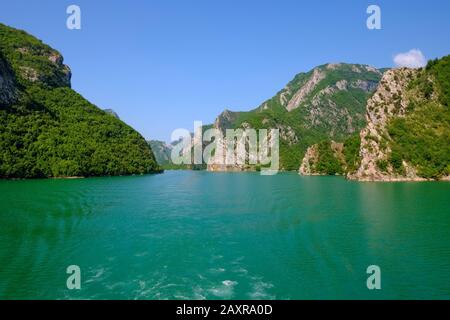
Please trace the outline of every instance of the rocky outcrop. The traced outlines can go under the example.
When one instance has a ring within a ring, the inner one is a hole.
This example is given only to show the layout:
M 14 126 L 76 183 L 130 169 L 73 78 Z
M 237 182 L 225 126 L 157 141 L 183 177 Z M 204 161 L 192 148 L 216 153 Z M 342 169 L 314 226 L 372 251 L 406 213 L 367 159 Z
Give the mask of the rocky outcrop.
M 19 94 L 15 82 L 14 75 L 6 61 L 0 53 L 0 106 L 5 106 L 9 105 L 13 103 L 17 100 Z
M 47 87 L 71 87 L 71 71 L 69 67 L 63 63 L 63 58 L 60 53 L 39 40 L 24 32 L 14 34 L 9 30 L 7 26 L 0 24 L 0 35 L 5 41 L 0 44 L 0 48 L 2 51 L 5 59 L 9 61 L 11 68 L 16 77 L 16 81 L 23 86 L 27 86 L 31 84 L 39 85 Z
M 316 87 L 319 82 L 325 78 L 325 73 L 318 68 L 315 68 L 311 76 L 308 80 L 293 96 L 286 105 L 286 110 L 291 111 L 299 107 L 309 93 Z M 285 102 L 285 98 L 282 94 L 281 101 Z
M 249 157 L 255 156 L 247 153 L 248 149 L 247 138 L 245 134 L 241 137 L 236 139 L 235 144 L 235 148 L 233 151 L 234 163 L 228 163 L 226 156 L 228 148 L 228 141 L 225 130 L 231 128 L 224 125 L 224 121 L 229 121 L 231 115 L 235 114 L 226 110 L 226 111 L 219 116 L 214 125 L 214 129 L 218 129 L 222 133 L 222 137 L 217 138 L 214 142 L 216 145 L 214 156 L 208 162 L 206 169 L 213 172 L 228 172 L 251 171 L 257 170 L 256 169 L 255 165 L 250 165 Z M 249 129 L 252 127 L 247 122 L 243 122 L 238 129 Z M 245 149 L 238 149 L 238 145 L 243 145 Z M 257 159 L 252 158 L 252 162 L 256 163 Z
M 302 175 L 318 175 L 318 174 L 315 170 L 315 165 L 318 161 L 318 146 L 319 145 L 315 144 L 308 148 L 303 158 L 301 165 L 299 169 L 299 174 Z
M 304 116 L 304 128 L 314 131 L 320 131 L 327 127 L 327 133 L 331 139 L 341 140 L 345 137 L 361 129 L 365 123 L 365 102 L 356 97 L 360 92 L 368 97 L 374 92 L 383 73 L 372 67 L 364 65 L 352 65 L 340 63 L 342 64 L 329 64 L 317 67 L 307 74 L 300 74 L 279 93 L 279 102 L 289 113 L 299 108 Z M 265 110 L 270 107 L 266 101 L 260 109 Z
M 323 168 L 319 168 L 319 164 L 323 155 L 324 151 L 324 147 L 329 149 L 325 151 L 331 151 L 332 156 L 337 163 L 339 163 L 340 169 L 339 171 L 344 172 L 345 170 L 345 158 L 343 152 L 344 144 L 332 140 L 329 142 L 323 142 L 320 144 L 315 144 L 309 147 L 308 148 L 302 160 L 301 165 L 299 169 L 299 174 L 308 176 L 313 175 L 324 175 L 328 174 Z
M 214 124 L 214 128 L 221 130 L 224 133 L 226 129 L 232 128 L 234 121 L 236 121 L 237 117 L 237 113 L 233 112 L 229 110 L 225 109 L 216 119 Z
M 361 164 L 356 172 L 348 174 L 348 178 L 363 181 L 398 181 L 425 180 L 417 175 L 417 171 L 409 164 L 403 161 L 403 166 L 405 170 L 404 174 L 395 173 L 388 161 L 391 150 L 389 146 L 389 134 L 387 130 L 387 125 L 389 120 L 395 117 L 401 117 L 405 115 L 409 105 L 410 99 L 407 88 L 410 83 L 417 77 L 419 71 L 414 69 L 400 68 L 387 71 L 384 75 L 377 90 L 372 97 L 368 100 L 366 117 L 367 121 L 367 126 L 360 132 L 361 144 L 360 152 Z
M 287 125 L 280 124 L 276 124 L 275 128 L 276 127 L 279 130 L 280 138 L 287 142 L 287 144 L 291 146 L 296 144 L 300 141 L 299 140 L 297 135 L 291 126 Z
M 25 87 L 30 84 L 34 84 L 47 87 L 71 87 L 71 72 L 69 67 L 63 63 L 63 58 L 60 53 L 23 32 L 17 39 L 15 45 L 20 47 L 9 46 L 7 41 L 5 44 L 0 44 L 0 104 L 7 105 L 16 102 L 20 95 L 20 91 L 19 87 Z M 1 32 L 0 36 L 7 37 L 12 35 L 11 31 L 5 26 L 0 24 Z
M 43 58 L 49 61 L 46 63 L 42 63 L 36 67 L 25 66 L 21 66 L 19 70 L 19 76 L 32 83 L 42 83 L 51 87 L 71 87 L 71 71 L 69 67 L 63 63 L 63 56 L 54 50 L 42 50 L 37 53 L 33 50 L 28 50 L 26 47 L 17 49 L 24 56 L 28 56 L 25 58 L 32 60 L 39 58 Z M 44 65 L 48 64 L 48 66 Z

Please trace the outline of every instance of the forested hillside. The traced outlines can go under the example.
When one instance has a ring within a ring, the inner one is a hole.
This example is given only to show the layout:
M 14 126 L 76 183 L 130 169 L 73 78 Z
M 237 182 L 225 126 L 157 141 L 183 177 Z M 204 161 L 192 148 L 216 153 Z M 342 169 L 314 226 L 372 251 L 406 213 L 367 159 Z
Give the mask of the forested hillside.
M 160 171 L 150 147 L 140 134 L 114 116 L 98 108 L 70 88 L 71 71 L 63 62 L 62 56 L 55 50 L 25 32 L 0 24 L 0 178 L 25 178 L 140 174 Z

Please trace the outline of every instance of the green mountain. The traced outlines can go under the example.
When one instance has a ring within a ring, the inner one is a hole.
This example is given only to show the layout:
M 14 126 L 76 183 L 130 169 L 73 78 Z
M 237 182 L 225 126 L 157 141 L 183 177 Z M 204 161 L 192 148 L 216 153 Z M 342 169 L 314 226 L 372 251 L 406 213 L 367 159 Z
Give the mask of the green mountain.
M 411 69 L 403 68 L 391 70 L 385 73 L 376 92 L 367 104 L 367 126 L 360 132 L 361 144 L 359 153 L 360 163 L 357 170 L 348 172 L 348 178 L 371 181 L 378 180 L 386 181 L 421 180 L 427 179 L 442 180 L 450 180 L 450 55 L 441 59 L 430 61 L 426 67 L 421 69 Z
M 234 112 L 226 110 L 215 120 L 214 127 L 223 131 L 228 128 L 253 128 L 257 129 L 266 128 L 278 128 L 280 132 L 280 169 L 287 170 L 298 170 L 309 146 L 320 142 L 333 140 L 337 142 L 343 143 L 348 139 L 352 139 L 366 125 L 365 108 L 367 100 L 376 89 L 384 70 L 379 70 L 366 65 L 339 63 L 341 64 L 328 64 L 317 67 L 306 73 L 300 73 L 272 98 L 264 102 L 257 108 L 248 112 Z
M 21 178 L 141 174 L 160 171 L 150 147 L 140 134 L 114 116 L 96 107 L 70 88 L 71 69 L 64 65 L 62 56 L 55 50 L 25 32 L 0 24 L 0 178 Z

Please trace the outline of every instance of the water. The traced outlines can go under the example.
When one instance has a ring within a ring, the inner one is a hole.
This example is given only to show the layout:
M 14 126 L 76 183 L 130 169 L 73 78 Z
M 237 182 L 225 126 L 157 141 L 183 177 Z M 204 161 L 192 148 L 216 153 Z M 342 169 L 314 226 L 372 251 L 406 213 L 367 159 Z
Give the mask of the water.
M 289 173 L 268 177 L 253 173 L 216 173 L 185 171 L 170 171 L 160 175 L 68 180 L 0 181 L 0 299 L 307 299 L 419 299 L 450 298 L 450 184 L 443 182 L 417 183 L 361 183 L 348 181 L 339 177 L 303 177 Z M 81 290 L 68 290 L 66 286 L 66 267 L 77 264 L 81 269 Z M 373 264 L 381 267 L 381 290 L 368 290 L 366 268 Z

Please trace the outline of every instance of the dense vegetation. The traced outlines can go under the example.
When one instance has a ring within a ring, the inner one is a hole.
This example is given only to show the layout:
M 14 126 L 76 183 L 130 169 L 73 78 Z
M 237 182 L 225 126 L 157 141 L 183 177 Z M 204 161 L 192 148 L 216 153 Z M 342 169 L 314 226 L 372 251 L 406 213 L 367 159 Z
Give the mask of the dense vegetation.
M 58 53 L 38 40 L 22 31 L 15 30 L 0 24 L 0 78 L 13 77 L 14 88 L 18 93 L 14 102 L 0 104 L 0 178 L 21 178 L 142 174 L 160 170 L 148 145 L 141 135 L 118 119 L 94 106 L 70 88 L 68 68 L 63 65 Z
M 404 173 L 403 159 L 418 169 L 418 175 L 427 178 L 439 178 L 450 174 L 450 59 L 450 55 L 439 60 L 430 61 L 425 69 L 421 73 L 417 80 L 412 82 L 409 89 L 414 96 L 408 108 L 408 114 L 404 117 L 398 117 L 391 120 L 388 127 L 392 151 L 389 160 L 393 168 L 399 173 Z M 433 98 L 436 93 L 437 99 Z
M 316 173 L 330 175 L 343 174 L 343 165 L 338 159 L 335 155 L 331 147 L 331 141 L 323 141 L 319 143 L 317 148 L 318 156 L 318 160 L 315 168 Z
M 355 133 L 348 138 L 342 143 L 340 144 L 327 140 L 322 141 L 314 145 L 316 156 L 314 159 L 310 159 L 310 167 L 313 174 L 330 175 L 341 175 L 356 170 L 360 163 L 360 157 L 359 153 L 360 147 L 360 138 L 359 133 Z
M 343 151 L 345 160 L 345 170 L 348 172 L 354 172 L 359 166 L 361 161 L 359 151 L 360 151 L 361 141 L 360 136 L 358 132 L 346 139 L 344 143 L 344 147 Z

